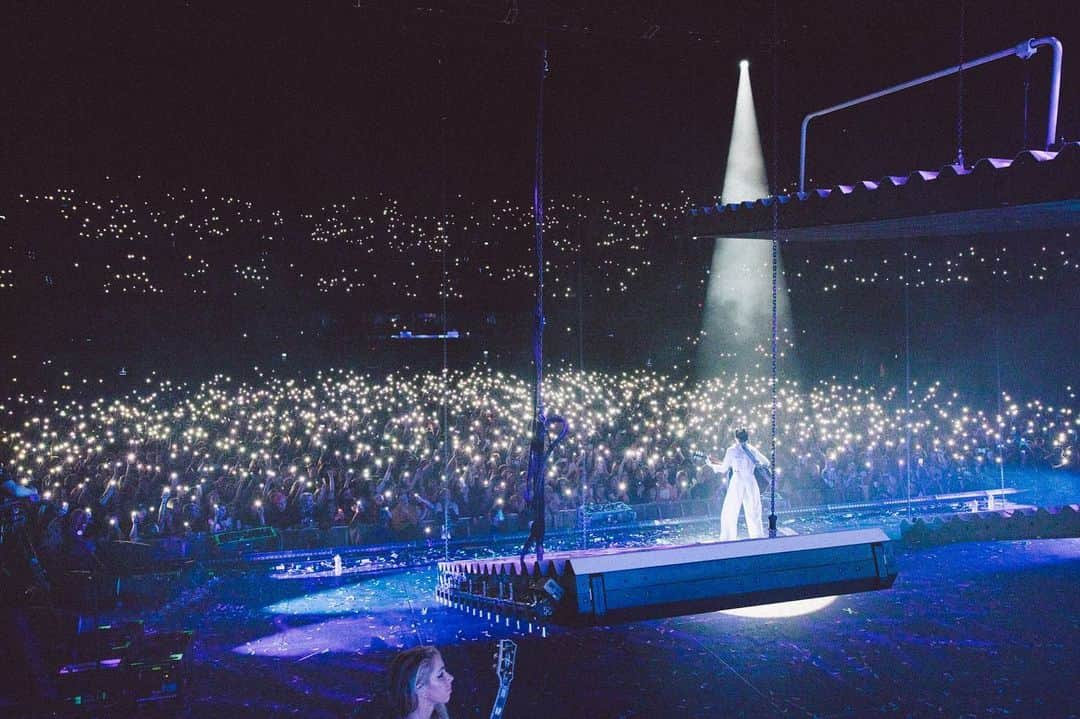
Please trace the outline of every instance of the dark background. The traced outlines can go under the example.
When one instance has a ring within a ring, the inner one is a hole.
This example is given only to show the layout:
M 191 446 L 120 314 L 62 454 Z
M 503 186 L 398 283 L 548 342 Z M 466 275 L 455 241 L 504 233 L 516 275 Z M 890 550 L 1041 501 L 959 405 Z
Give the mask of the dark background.
M 1058 134 L 1076 137 L 1079 119 L 1068 85 L 1075 72 L 1076 14 L 1063 2 L 725 2 L 520 2 L 516 24 L 500 24 L 510 4 L 501 0 L 404 2 L 234 3 L 164 1 L 152 3 L 12 3 L 7 18 L 7 125 L 2 148 L 6 179 L 21 188 L 142 177 L 172 186 L 184 183 L 263 196 L 277 203 L 314 204 L 355 191 L 388 191 L 412 201 L 438 202 L 444 182 L 451 193 L 528 197 L 532 182 L 539 46 L 546 42 L 551 67 L 546 87 L 545 161 L 551 192 L 670 192 L 681 187 L 701 196 L 720 192 L 740 58 L 749 59 L 767 158 L 776 132 L 779 188 L 791 186 L 797 175 L 798 126 L 805 113 L 1040 36 L 1053 34 L 1065 42 L 1065 89 Z M 810 174 L 822 182 L 848 181 L 943 164 L 956 158 L 958 97 L 963 96 L 963 137 L 967 157 L 1011 156 L 1025 144 L 1024 97 L 1028 82 L 1027 146 L 1043 145 L 1049 56 L 1045 50 L 1029 61 L 1006 60 L 966 73 L 961 94 L 955 77 L 814 123 Z
M 1055 35 L 1066 45 L 1059 137 L 1080 138 L 1075 92 L 1077 22 L 1070 4 L 1057 2 L 520 2 L 514 24 L 501 23 L 512 4 L 500 1 L 221 3 L 10 3 L 5 21 L 4 64 L 8 72 L 0 144 L 3 265 L 19 269 L 19 289 L 4 296 L 2 365 L 8 394 L 62 382 L 63 372 L 116 378 L 119 368 L 194 378 L 261 365 L 292 371 L 347 364 L 379 369 L 401 365 L 442 366 L 441 345 L 390 343 L 388 316 L 418 328 L 418 315 L 443 314 L 437 292 L 438 258 L 427 255 L 424 293 L 411 299 L 385 285 L 360 297 L 316 293 L 312 277 L 357 265 L 387 277 L 412 272 L 407 255 L 377 266 L 339 246 L 308 243 L 312 224 L 331 204 L 359 195 L 392 197 L 407 217 L 431 218 L 498 199 L 526 212 L 532 203 L 540 48 L 548 47 L 549 71 L 544 88 L 544 181 L 548 199 L 575 202 L 574 225 L 548 234 L 580 244 L 581 255 L 549 245 L 549 256 L 575 285 L 572 298 L 548 303 L 547 359 L 592 369 L 650 366 L 667 371 L 692 364 L 711 245 L 679 237 L 670 212 L 649 226 L 644 254 L 654 263 L 625 294 L 606 294 L 601 241 L 609 231 L 599 202 L 714 201 L 721 191 L 740 59 L 749 58 L 759 124 L 774 189 L 791 191 L 797 179 L 799 121 L 805 113 L 1040 36 Z M 789 368 L 807 378 L 859 375 L 894 384 L 910 356 L 915 377 L 945 379 L 991 396 L 998 382 L 1053 397 L 1075 379 L 1077 278 L 1060 257 L 1075 259 L 1075 240 L 1060 232 L 916 242 L 914 250 L 943 261 L 975 243 L 986 257 L 1004 256 L 1011 280 L 982 270 L 972 284 L 920 288 L 906 313 L 900 284 L 853 286 L 828 296 L 820 290 L 836 279 L 830 262 L 901 263 L 904 245 L 846 242 L 785 248 L 785 267 L 813 266 L 788 280 L 799 348 Z M 1045 49 L 1026 63 L 1012 58 L 814 123 L 809 152 L 810 183 L 818 186 L 942 166 L 956 159 L 959 138 L 968 162 L 1043 146 L 1050 54 Z M 80 202 L 118 200 L 157 208 L 167 193 L 239 198 L 263 217 L 285 217 L 274 233 L 236 233 L 226 242 L 146 238 L 135 248 L 121 238 L 90 244 L 57 218 L 55 210 L 22 199 L 73 188 Z M 447 306 L 447 325 L 470 335 L 447 349 L 454 367 L 485 360 L 521 372 L 529 368 L 533 282 L 487 285 L 463 269 L 469 300 Z M 239 287 L 234 276 L 215 278 L 206 297 L 177 292 L 180 264 L 193 249 L 220 268 L 266 261 L 275 279 L 264 291 Z M 511 266 L 534 262 L 528 228 L 453 238 L 452 258 Z M 163 296 L 105 296 L 85 267 L 116 267 L 133 250 L 168 291 Z M 1035 282 L 1027 271 L 1047 263 L 1047 281 Z

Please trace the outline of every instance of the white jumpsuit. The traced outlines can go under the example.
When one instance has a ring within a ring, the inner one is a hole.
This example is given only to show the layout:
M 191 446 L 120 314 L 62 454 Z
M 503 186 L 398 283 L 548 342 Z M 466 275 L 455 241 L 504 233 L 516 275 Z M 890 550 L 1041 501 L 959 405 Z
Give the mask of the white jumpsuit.
M 744 446 L 756 459 L 758 463 L 768 467 L 770 461 L 755 448 L 748 443 L 741 445 L 737 443 L 728 447 L 720 463 L 707 462 L 710 467 L 722 477 L 726 477 L 728 470 L 733 470 L 722 505 L 720 541 L 728 541 L 737 539 L 737 527 L 740 508 L 744 510 L 749 536 L 753 538 L 759 538 L 764 536 L 761 498 L 754 472 L 754 463 L 743 449 Z

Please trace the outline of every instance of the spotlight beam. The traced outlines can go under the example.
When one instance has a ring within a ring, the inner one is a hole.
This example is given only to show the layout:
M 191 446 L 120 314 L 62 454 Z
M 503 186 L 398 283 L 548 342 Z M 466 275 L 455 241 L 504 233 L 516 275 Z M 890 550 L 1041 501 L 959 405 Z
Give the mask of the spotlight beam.
M 764 349 L 771 349 L 771 292 L 771 245 L 737 237 L 720 237 L 715 242 L 702 323 L 704 335 L 699 351 L 697 367 L 701 376 L 712 376 L 722 369 L 753 373 L 763 371 Z M 749 60 L 739 61 L 739 80 L 722 196 L 725 204 L 749 201 L 769 196 L 768 182 L 749 73 Z M 790 326 L 790 313 L 781 273 L 778 297 L 778 319 L 780 328 Z

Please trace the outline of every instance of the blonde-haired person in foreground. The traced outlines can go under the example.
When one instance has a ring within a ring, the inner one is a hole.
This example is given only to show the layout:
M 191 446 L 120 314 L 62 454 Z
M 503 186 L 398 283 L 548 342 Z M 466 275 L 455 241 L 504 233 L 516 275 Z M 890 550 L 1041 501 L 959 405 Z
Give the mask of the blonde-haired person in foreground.
M 430 646 L 421 646 L 402 651 L 392 661 L 389 672 L 389 701 L 394 719 L 448 719 L 449 715 L 446 706 L 450 699 L 454 677 L 447 671 L 441 655 L 438 650 Z

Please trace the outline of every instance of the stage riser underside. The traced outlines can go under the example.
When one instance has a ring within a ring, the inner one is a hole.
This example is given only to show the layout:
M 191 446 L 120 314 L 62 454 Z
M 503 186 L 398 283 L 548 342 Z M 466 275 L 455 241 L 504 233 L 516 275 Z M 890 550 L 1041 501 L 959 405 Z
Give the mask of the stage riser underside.
M 438 596 L 444 603 L 529 622 L 569 624 L 593 624 L 686 614 L 888 588 L 897 578 L 889 539 L 880 529 L 648 549 L 563 553 L 538 560 L 497 559 L 440 563 Z

